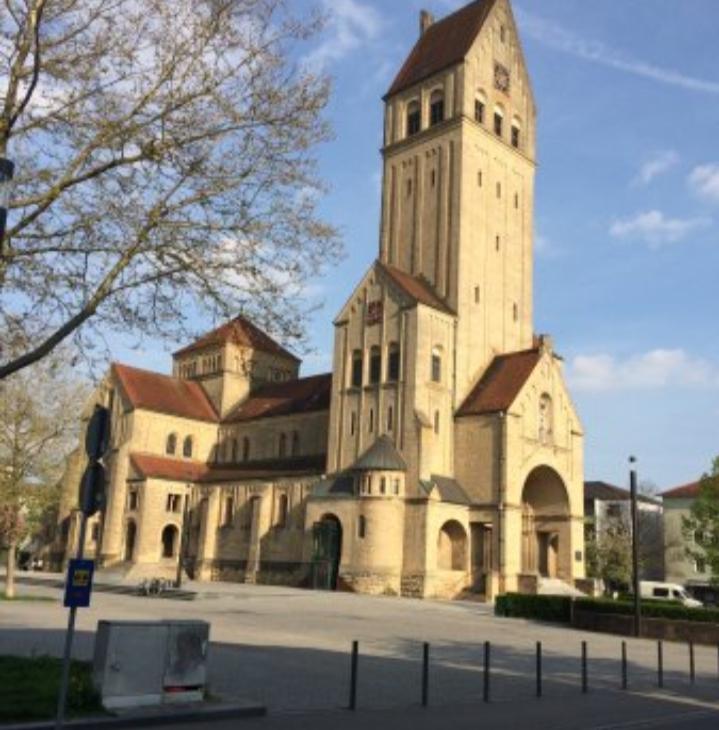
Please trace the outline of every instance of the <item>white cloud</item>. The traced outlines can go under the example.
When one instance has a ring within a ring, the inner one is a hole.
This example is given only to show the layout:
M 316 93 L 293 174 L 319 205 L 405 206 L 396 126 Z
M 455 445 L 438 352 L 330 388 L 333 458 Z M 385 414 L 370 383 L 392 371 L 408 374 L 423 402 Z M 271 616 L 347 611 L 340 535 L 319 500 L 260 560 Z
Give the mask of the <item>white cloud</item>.
M 325 38 L 305 59 L 307 65 L 322 68 L 332 62 L 336 62 L 347 56 L 378 36 L 382 26 L 382 21 L 380 15 L 374 7 L 362 3 L 357 0 L 323 0 L 323 4 L 328 16 L 328 23 L 324 33 Z
M 711 219 L 705 218 L 696 218 L 684 219 L 667 217 L 661 211 L 654 210 L 638 214 L 631 218 L 616 220 L 610 228 L 610 233 L 613 237 L 626 239 L 637 238 L 642 240 L 654 249 L 663 245 L 678 242 L 684 239 L 692 233 L 706 227 L 711 224 Z
M 568 378 L 573 388 L 585 391 L 601 391 L 635 389 L 654 389 L 672 387 L 719 388 L 719 365 L 690 355 L 682 349 L 656 349 L 620 360 L 609 354 L 579 355 L 573 358 L 568 366 Z
M 700 196 L 714 202 L 719 202 L 719 164 L 705 164 L 707 165 L 698 166 L 692 171 L 689 177 L 689 182 L 694 191 Z
M 663 68 L 627 55 L 600 42 L 583 38 L 568 30 L 555 22 L 518 8 L 517 14 L 523 34 L 552 49 L 592 62 L 662 83 L 704 93 L 719 94 L 719 82 L 692 77 L 675 70 Z
M 534 249 L 536 254 L 544 258 L 552 258 L 560 254 L 560 250 L 552 240 L 538 232 L 535 232 L 534 241 Z
M 666 150 L 655 154 L 643 164 L 634 182 L 639 185 L 649 185 L 654 179 L 667 172 L 674 167 L 680 162 L 680 157 L 677 152 L 670 150 Z

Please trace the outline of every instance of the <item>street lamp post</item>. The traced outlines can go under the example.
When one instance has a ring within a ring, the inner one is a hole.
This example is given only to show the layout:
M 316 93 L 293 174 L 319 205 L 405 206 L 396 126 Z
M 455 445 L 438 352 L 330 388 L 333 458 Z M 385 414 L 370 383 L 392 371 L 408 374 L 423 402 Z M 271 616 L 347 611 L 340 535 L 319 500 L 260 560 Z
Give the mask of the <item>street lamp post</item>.
M 14 163 L 8 159 L 0 157 L 0 241 L 1 243 L 5 235 L 11 185 L 14 171 Z
M 629 460 L 630 466 L 630 481 L 631 515 L 632 551 L 632 567 L 634 602 L 634 632 L 635 636 L 639 637 L 641 632 L 641 602 L 640 587 L 639 564 L 638 506 L 637 483 L 637 473 L 635 468 L 636 458 L 632 455 Z

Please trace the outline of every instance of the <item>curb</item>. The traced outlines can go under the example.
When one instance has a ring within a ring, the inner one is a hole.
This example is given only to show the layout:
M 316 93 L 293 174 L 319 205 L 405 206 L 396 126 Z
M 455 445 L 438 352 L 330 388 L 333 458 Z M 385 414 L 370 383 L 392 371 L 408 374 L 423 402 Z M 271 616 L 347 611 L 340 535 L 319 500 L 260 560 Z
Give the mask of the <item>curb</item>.
M 164 710 L 160 712 L 109 717 L 83 718 L 64 722 L 63 727 L 87 730 L 107 728 L 111 730 L 122 728 L 157 727 L 180 724 L 203 723 L 231 719 L 246 719 L 264 717 L 267 713 L 266 707 L 262 705 L 244 704 L 240 705 L 225 705 L 208 708 L 200 707 L 189 709 Z M 54 721 L 48 721 L 12 724 L 8 725 L 0 724 L 0 730 L 54 730 L 56 726 Z

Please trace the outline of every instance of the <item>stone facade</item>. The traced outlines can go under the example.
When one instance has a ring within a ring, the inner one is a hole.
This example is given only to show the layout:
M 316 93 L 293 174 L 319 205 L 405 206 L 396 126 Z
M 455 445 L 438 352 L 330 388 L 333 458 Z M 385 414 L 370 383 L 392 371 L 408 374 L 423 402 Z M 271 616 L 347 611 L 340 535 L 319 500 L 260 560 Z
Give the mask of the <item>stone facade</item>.
M 181 552 L 186 569 L 198 578 L 284 583 L 416 596 L 456 596 L 469 589 L 491 597 L 550 577 L 571 583 L 584 577 L 583 508 L 583 433 L 550 338 L 533 334 L 533 217 L 536 109 L 509 0 L 478 1 L 435 23 L 425 13 L 420 37 L 385 98 L 382 211 L 378 259 L 363 276 L 335 320 L 333 374 L 299 379 L 299 360 L 241 317 L 175 353 L 172 378 L 114 365 L 95 398 L 113 407 L 113 444 L 108 460 L 111 486 L 96 548 L 101 561 L 138 575 L 175 572 Z

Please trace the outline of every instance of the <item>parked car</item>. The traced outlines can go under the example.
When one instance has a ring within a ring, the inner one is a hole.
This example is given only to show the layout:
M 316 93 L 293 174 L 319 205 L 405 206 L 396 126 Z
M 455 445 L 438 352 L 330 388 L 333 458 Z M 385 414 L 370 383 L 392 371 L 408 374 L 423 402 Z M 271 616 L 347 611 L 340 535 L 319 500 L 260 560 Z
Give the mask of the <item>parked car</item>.
M 684 588 L 679 584 L 660 582 L 642 581 L 640 584 L 640 594 L 642 599 L 653 600 L 674 601 L 680 603 L 686 607 L 693 608 L 698 608 L 704 606 L 701 602 L 691 597 Z

